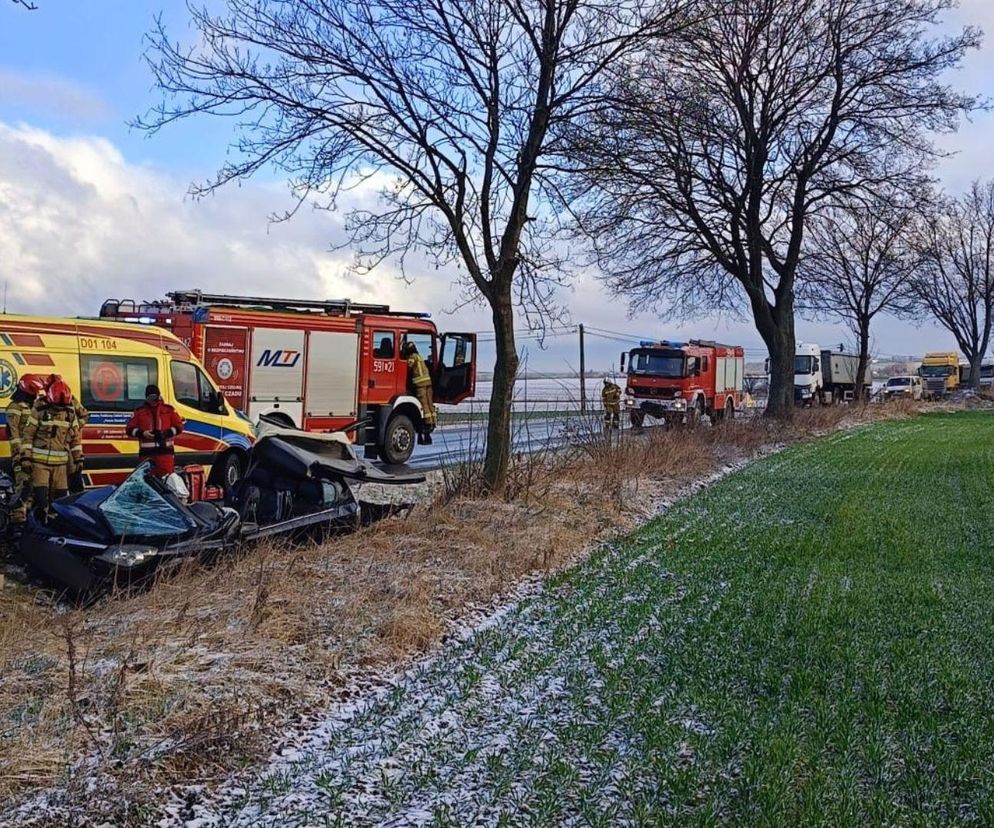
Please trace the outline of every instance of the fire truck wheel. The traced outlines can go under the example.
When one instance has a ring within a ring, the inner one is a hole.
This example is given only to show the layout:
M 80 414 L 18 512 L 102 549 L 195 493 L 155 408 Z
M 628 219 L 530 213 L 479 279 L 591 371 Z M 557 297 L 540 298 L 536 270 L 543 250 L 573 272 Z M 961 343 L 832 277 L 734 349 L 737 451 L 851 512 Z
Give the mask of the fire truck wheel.
M 696 427 L 703 424 L 704 419 L 706 415 L 706 410 L 703 398 L 699 397 L 692 405 L 688 413 L 687 419 L 688 423 L 691 427 Z
M 389 420 L 384 435 L 381 456 L 390 464 L 399 465 L 407 462 L 413 452 L 416 434 L 413 422 L 407 415 L 397 414 Z
M 730 396 L 726 401 L 724 409 L 724 419 L 729 420 L 734 419 L 735 413 L 734 401 Z

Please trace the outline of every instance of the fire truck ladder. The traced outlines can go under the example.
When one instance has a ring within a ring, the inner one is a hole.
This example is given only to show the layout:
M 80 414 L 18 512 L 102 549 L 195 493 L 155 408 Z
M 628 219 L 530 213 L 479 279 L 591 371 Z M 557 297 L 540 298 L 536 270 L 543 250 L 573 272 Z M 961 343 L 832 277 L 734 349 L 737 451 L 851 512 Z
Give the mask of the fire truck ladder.
M 347 299 L 339 300 L 309 300 L 212 294 L 197 290 L 167 292 L 167 296 L 179 308 L 184 309 L 215 305 L 227 307 L 266 309 L 282 311 L 320 311 L 328 315 L 339 315 L 346 316 L 361 313 L 427 318 L 431 315 L 427 313 L 392 311 L 388 305 L 360 303 Z

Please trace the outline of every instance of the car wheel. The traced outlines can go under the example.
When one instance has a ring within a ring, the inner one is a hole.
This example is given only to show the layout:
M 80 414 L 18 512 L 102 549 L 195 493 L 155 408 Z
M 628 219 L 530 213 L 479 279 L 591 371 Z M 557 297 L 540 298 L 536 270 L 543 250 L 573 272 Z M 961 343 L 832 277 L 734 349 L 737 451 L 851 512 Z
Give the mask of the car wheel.
M 400 466 L 408 461 L 414 449 L 416 434 L 412 420 L 406 415 L 398 414 L 391 418 L 386 428 L 380 453 L 387 463 Z

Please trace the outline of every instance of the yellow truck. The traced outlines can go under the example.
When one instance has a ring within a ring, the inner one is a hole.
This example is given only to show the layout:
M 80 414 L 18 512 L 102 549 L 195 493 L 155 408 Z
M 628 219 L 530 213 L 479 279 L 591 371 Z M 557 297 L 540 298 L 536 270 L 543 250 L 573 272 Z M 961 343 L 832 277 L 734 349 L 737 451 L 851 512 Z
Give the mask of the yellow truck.
M 960 358 L 958 352 L 932 352 L 926 354 L 918 370 L 918 374 L 922 379 L 924 386 L 924 394 L 926 399 L 935 399 L 945 397 L 957 390 L 959 383 L 959 366 Z
M 138 464 L 138 443 L 126 435 L 125 426 L 132 412 L 143 402 L 145 385 L 158 384 L 164 400 L 173 406 L 185 421 L 184 432 L 175 440 L 177 465 L 200 464 L 211 470 L 211 482 L 231 486 L 244 472 L 249 449 L 256 440 L 251 422 L 228 403 L 186 345 L 163 328 L 138 324 L 0 314 L 0 424 L 6 425 L 4 412 L 21 376 L 60 374 L 91 415 L 83 433 L 87 483 L 95 485 L 121 482 Z M 0 429 L 0 460 L 11 457 L 5 428 Z

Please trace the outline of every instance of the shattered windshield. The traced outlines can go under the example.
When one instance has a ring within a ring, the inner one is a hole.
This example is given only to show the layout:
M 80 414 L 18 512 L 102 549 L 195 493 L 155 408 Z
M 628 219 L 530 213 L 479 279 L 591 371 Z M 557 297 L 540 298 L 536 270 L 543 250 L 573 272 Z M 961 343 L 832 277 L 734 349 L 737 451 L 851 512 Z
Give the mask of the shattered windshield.
M 119 536 L 169 537 L 189 531 L 195 524 L 176 504 L 171 502 L 150 485 L 146 478 L 151 464 L 143 463 L 98 507 L 115 534 Z

